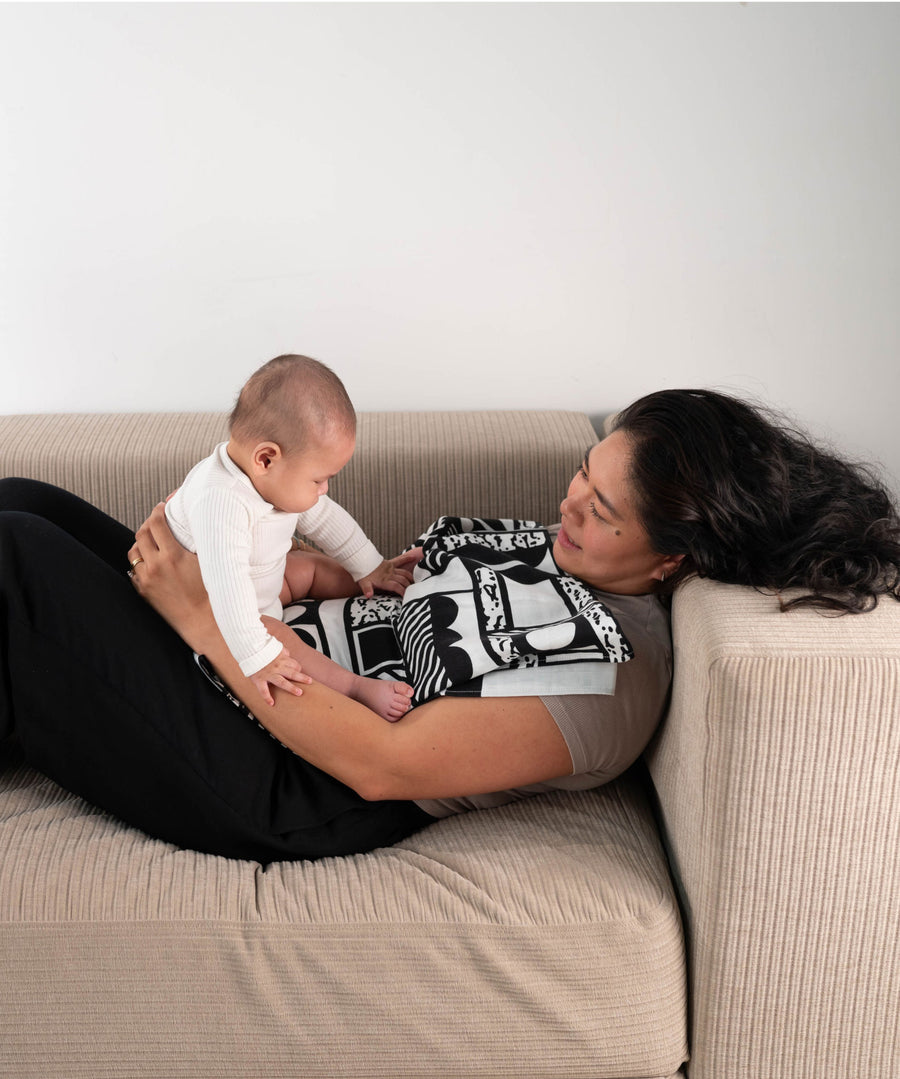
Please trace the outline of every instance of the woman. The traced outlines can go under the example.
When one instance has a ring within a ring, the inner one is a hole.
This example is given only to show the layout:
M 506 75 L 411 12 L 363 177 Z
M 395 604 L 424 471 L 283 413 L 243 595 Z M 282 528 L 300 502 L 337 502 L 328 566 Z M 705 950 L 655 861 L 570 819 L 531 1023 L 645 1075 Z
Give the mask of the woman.
M 595 786 L 622 772 L 642 750 L 662 715 L 670 674 L 667 619 L 658 595 L 693 573 L 780 591 L 797 586 L 807 591 L 788 600 L 859 611 L 900 588 L 898 518 L 887 496 L 869 477 L 806 445 L 734 399 L 698 391 L 669 391 L 644 398 L 620 415 L 612 435 L 589 450 L 563 501 L 553 552 L 559 568 L 591 586 L 616 615 L 636 655 L 619 668 L 615 692 L 605 697 L 438 698 L 415 709 L 397 724 L 388 724 L 360 704 L 314 683 L 299 697 L 280 692 L 270 708 L 236 667 L 213 620 L 194 559 L 173 540 L 160 507 L 139 530 L 127 556 L 141 604 L 121 574 L 131 537 L 123 527 L 62 492 L 16 481 L 0 504 L 29 512 L 0 514 L 0 552 L 7 651 L 0 734 L 15 728 L 29 761 L 64 785 L 149 832 L 184 846 L 260 861 L 350 853 L 397 841 L 439 816 L 548 789 Z M 279 741 L 271 740 L 198 673 L 191 649 L 204 655 L 236 695 Z M 84 634 L 85 610 L 102 611 L 96 634 Z

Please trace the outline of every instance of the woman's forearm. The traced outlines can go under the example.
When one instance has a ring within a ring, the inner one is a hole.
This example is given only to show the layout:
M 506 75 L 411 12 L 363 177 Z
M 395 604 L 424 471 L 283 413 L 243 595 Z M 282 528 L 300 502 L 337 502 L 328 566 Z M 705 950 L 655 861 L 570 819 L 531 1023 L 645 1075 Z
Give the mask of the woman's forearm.
M 221 641 L 205 654 L 232 691 L 281 743 L 369 800 L 442 798 L 481 794 L 530 784 L 571 774 L 572 763 L 568 748 L 556 724 L 539 698 L 437 699 L 420 706 L 395 723 L 389 723 L 364 706 L 317 682 L 303 687 L 302 697 L 276 689 L 273 706 L 267 705 Z
M 397 722 L 391 724 L 363 705 L 317 682 L 304 686 L 301 697 L 278 689 L 273 690 L 274 705 L 267 704 L 252 681 L 243 675 L 206 605 L 196 609 L 183 623 L 194 648 L 206 657 L 229 688 L 269 731 L 288 748 L 369 800 L 445 798 L 481 794 L 530 784 L 571 774 L 572 763 L 568 748 L 556 724 L 539 698 L 439 698 L 419 707 Z
M 204 655 L 233 693 L 276 738 L 295 753 L 353 789 L 367 800 L 424 796 L 409 792 L 419 787 L 407 770 L 409 738 L 399 729 L 402 723 L 389 723 L 365 706 L 318 682 L 304 685 L 300 696 L 273 688 L 274 704 L 267 704 L 252 681 L 243 674 L 218 631 L 207 626 L 203 631 Z

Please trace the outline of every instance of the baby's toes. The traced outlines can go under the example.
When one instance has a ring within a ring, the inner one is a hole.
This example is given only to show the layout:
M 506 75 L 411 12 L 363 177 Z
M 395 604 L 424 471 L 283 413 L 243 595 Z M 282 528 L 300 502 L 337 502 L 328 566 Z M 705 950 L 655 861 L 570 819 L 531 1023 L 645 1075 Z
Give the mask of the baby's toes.
M 390 710 L 392 715 L 398 718 L 404 715 L 409 711 L 411 704 L 409 696 L 398 694 L 394 698 Z

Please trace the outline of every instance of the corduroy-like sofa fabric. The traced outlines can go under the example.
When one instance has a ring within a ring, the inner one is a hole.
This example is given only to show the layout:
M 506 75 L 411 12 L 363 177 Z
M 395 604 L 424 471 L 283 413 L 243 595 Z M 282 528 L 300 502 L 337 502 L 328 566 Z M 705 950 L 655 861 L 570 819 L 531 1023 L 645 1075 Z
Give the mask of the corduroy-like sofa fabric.
M 634 776 L 593 792 L 556 795 L 438 822 L 396 847 L 357 857 L 263 867 L 175 849 L 122 825 L 27 768 L 10 745 L 0 746 L 0 1078 L 5 1079 L 466 1079 L 669 1079 L 686 1059 L 685 953 L 677 904 L 648 799 Z M 550 523 L 594 433 L 585 415 L 560 412 L 362 413 L 356 456 L 331 486 L 332 496 L 355 515 L 387 556 L 395 553 L 440 513 L 527 517 Z M 134 527 L 225 434 L 221 414 L 0 417 L 0 470 L 62 484 Z
M 0 1075 L 25 1079 L 167 1076 L 375 1077 L 532 1076 L 632 1077 L 669 1075 L 684 1056 L 684 962 L 679 919 L 659 842 L 640 789 L 628 780 L 591 793 L 545 797 L 436 824 L 396 847 L 353 858 L 260 866 L 177 850 L 118 824 L 24 767 L 3 776 L 0 842 L 0 952 L 4 968 L 0 1022 Z
M 689 930 L 692 1015 L 690 1079 L 886 1079 L 900 1075 L 900 605 L 887 598 L 866 615 L 834 617 L 807 610 L 780 612 L 776 599 L 747 589 L 694 580 L 680 589 L 674 603 L 675 681 L 670 712 L 649 758 L 684 891 Z
M 329 494 L 360 522 L 386 558 L 398 553 L 440 515 L 527 518 L 549 525 L 559 520 L 559 504 L 588 447 L 597 437 L 585 414 L 565 411 L 479 411 L 359 413 L 356 452 L 344 470 L 330 482 Z M 41 479 L 71 490 L 134 529 L 179 483 L 191 466 L 228 435 L 223 413 L 0 415 L 0 474 Z

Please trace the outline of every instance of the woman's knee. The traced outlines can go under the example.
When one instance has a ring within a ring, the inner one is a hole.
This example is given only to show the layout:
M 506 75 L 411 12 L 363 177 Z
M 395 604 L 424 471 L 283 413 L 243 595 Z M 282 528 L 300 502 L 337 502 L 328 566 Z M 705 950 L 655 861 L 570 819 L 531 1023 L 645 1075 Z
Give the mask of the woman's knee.
M 47 482 L 23 477 L 7 477 L 0 480 L 0 510 L 16 510 L 61 523 L 67 518 L 79 512 L 82 506 L 88 506 L 79 497 L 64 489 Z
M 127 568 L 126 552 L 133 541 L 133 533 L 101 510 L 72 492 L 42 481 L 12 477 L 0 481 L 0 510 L 15 510 L 32 515 L 55 526 L 117 568 Z
M 0 480 L 0 510 L 20 509 L 29 512 L 36 501 L 46 497 L 46 488 L 51 486 L 40 481 L 22 477 L 5 477 Z

